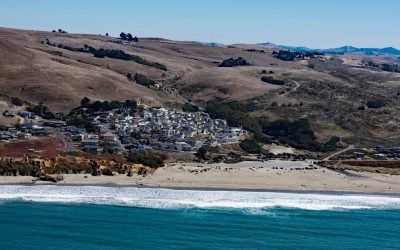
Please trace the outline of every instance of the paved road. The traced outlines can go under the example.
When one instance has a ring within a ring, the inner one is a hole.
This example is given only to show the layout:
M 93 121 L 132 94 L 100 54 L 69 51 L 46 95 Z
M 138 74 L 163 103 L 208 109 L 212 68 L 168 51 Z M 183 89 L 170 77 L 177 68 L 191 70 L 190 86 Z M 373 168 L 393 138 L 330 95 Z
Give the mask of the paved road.
M 63 152 L 73 152 L 78 151 L 78 150 L 74 148 L 71 141 L 69 141 L 63 133 L 56 129 L 52 129 L 49 131 L 52 131 L 57 139 L 59 139 L 63 141 L 64 143 L 64 147 L 62 148 L 56 149 Z

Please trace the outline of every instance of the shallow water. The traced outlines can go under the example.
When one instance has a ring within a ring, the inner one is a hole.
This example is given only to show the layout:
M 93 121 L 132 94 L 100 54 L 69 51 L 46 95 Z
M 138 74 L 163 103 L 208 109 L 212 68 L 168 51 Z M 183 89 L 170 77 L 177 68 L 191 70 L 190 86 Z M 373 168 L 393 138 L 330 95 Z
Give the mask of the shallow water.
M 191 249 L 400 249 L 400 198 L 370 195 L 307 194 L 259 192 L 207 191 L 196 191 L 138 188 L 59 186 L 0 186 L 0 249 Z

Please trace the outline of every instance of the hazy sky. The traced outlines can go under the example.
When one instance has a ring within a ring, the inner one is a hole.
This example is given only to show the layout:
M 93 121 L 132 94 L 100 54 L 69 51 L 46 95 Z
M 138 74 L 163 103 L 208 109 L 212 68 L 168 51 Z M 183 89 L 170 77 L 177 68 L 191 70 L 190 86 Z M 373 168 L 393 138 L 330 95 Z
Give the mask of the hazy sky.
M 314 48 L 327 48 L 345 45 L 352 45 L 360 47 L 381 47 L 392 46 L 400 48 L 400 0 L 184 0 L 46 0 L 0 0 L 0 26 L 40 30 L 64 29 L 71 33 L 90 33 L 103 34 L 107 32 L 113 35 L 117 35 L 122 31 L 129 32 L 140 37 L 160 37 L 179 40 L 186 40 L 207 42 L 236 43 L 243 43 L 272 42 L 285 45 L 302 45 Z

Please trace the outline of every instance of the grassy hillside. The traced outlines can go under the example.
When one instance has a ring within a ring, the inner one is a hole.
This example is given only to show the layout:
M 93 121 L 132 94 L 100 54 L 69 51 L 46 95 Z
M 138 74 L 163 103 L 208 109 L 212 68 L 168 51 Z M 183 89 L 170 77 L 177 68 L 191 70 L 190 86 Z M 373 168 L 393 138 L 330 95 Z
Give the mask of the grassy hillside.
M 223 47 L 213 47 L 193 42 L 183 42 L 160 39 L 140 39 L 137 43 L 123 44 L 113 43 L 113 38 L 98 35 L 64 34 L 48 32 L 19 30 L 0 28 L 0 94 L 17 97 L 33 103 L 41 102 L 55 111 L 67 112 L 72 108 L 78 106 L 81 99 L 86 96 L 93 100 L 114 100 L 139 99 L 151 105 L 172 106 L 180 105 L 188 101 L 203 107 L 207 107 L 207 102 L 216 100 L 221 103 L 239 102 L 246 107 L 245 115 L 260 118 L 264 121 L 288 120 L 295 121 L 306 117 L 318 141 L 325 144 L 331 136 L 339 136 L 342 142 L 366 144 L 387 143 L 397 144 L 400 137 L 399 127 L 400 101 L 400 73 L 382 71 L 382 67 L 374 67 L 370 65 L 396 64 L 397 59 L 387 56 L 369 56 L 359 53 L 340 55 L 327 55 L 302 60 L 284 61 L 274 57 L 272 52 L 278 49 L 256 45 L 239 44 Z M 102 59 L 87 51 L 81 50 L 87 47 L 91 47 L 97 50 L 120 51 L 140 60 L 123 60 L 106 56 Z M 134 78 L 136 74 L 145 76 L 163 87 L 175 90 L 179 93 L 151 88 L 138 84 Z M 244 58 L 249 65 L 233 67 L 217 67 L 222 62 L 228 58 Z M 383 104 L 376 108 L 372 104 L 377 102 Z M 165 69 L 151 65 L 164 65 Z M 81 52 L 71 50 L 80 48 Z

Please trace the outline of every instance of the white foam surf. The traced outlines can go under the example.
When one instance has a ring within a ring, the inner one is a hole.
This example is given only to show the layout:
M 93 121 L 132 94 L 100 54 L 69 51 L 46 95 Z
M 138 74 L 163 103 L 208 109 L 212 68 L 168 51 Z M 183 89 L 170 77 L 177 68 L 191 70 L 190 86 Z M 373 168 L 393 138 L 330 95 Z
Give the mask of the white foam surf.
M 223 191 L 179 190 L 157 188 L 117 187 L 85 186 L 10 186 L 0 186 L 0 200 L 19 200 L 41 202 L 73 203 L 114 205 L 170 209 L 177 208 L 189 208 L 193 207 L 202 208 L 222 208 L 245 209 L 252 211 L 256 209 L 280 207 L 285 208 L 291 208 L 311 210 L 334 210 L 357 209 L 400 209 L 400 197 L 376 195 L 342 194 L 317 194 L 295 193 L 267 192 Z

